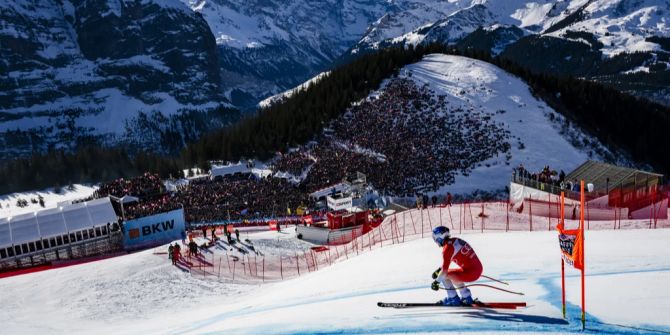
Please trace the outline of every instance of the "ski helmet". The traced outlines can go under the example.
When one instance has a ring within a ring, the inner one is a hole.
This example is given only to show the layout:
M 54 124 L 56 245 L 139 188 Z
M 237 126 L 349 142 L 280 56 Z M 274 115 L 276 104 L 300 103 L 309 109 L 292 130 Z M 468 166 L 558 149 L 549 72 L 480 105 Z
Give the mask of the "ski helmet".
M 440 246 L 443 246 L 446 240 L 450 237 L 450 233 L 448 228 L 444 226 L 438 226 L 433 229 L 432 233 L 432 237 L 435 242 Z

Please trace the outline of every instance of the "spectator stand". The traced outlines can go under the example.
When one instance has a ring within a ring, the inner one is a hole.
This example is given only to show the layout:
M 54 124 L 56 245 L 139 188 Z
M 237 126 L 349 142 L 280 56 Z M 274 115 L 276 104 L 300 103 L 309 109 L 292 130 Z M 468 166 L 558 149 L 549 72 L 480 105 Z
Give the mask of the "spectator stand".
M 546 216 L 554 219 L 558 218 L 558 204 L 561 192 L 565 192 L 566 198 L 567 217 L 572 217 L 579 209 L 579 194 L 573 190 L 579 184 L 575 180 L 586 178 L 588 191 L 585 195 L 589 211 L 584 214 L 591 220 L 611 220 L 615 218 L 632 219 L 644 219 L 655 220 L 667 218 L 668 198 L 669 186 L 663 185 L 664 175 L 622 167 L 594 161 L 587 161 L 565 176 L 562 172 L 558 178 L 549 178 L 556 173 L 551 173 L 549 167 L 545 167 L 542 172 L 532 173 L 521 166 L 514 170 L 510 187 L 510 201 L 512 208 L 518 212 L 528 213 L 532 216 Z

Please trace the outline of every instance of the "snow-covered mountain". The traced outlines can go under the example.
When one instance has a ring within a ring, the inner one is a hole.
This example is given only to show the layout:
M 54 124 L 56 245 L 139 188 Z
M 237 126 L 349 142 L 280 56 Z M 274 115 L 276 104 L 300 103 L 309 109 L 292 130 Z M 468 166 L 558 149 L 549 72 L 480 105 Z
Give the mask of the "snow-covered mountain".
M 124 141 L 141 147 L 178 149 L 184 141 L 197 138 L 199 131 L 219 127 L 228 116 L 221 108 L 230 104 L 243 109 L 254 109 L 263 99 L 291 89 L 316 75 L 365 52 L 398 43 L 412 44 L 433 42 L 458 43 L 462 46 L 491 50 L 535 70 L 573 74 L 612 84 L 622 89 L 670 103 L 670 15 L 670 0 L 317 0 L 43 0 L 0 0 L 0 141 L 4 156 L 55 147 L 71 147 L 82 141 Z
M 370 23 L 382 16 L 394 6 L 389 2 L 369 0 L 323 0 L 315 1 L 293 0 L 288 1 L 270 0 L 181 0 L 206 19 L 220 49 L 221 58 L 220 63 L 225 94 L 234 104 L 244 107 L 254 106 L 259 101 L 271 95 L 290 89 L 331 65 L 333 61 L 361 38 Z
M 506 1 L 480 0 L 476 1 L 452 1 L 447 6 L 454 11 L 441 19 L 396 36 L 398 23 L 390 24 L 395 20 L 403 21 L 403 15 L 385 19 L 384 24 L 374 28 L 386 30 L 381 32 L 375 30 L 375 36 L 384 36 L 379 39 L 362 38 L 345 58 L 362 51 L 367 51 L 394 44 L 443 43 L 458 43 L 461 47 L 487 50 L 511 59 L 533 70 L 561 74 L 567 73 L 614 85 L 620 89 L 648 97 L 670 105 L 670 90 L 664 87 L 670 86 L 670 15 L 670 0 L 641 0 L 637 1 L 621 0 Z
M 177 116 L 183 114 L 182 110 L 210 110 L 226 105 L 220 94 L 220 74 L 218 68 L 218 54 L 214 38 L 202 17 L 177 0 L 45 0 L 41 1 L 19 0 L 15 1 L 0 1 L 0 129 L 3 148 L 11 147 L 15 150 L 39 150 L 53 144 L 66 146 L 82 137 L 99 137 L 105 141 L 111 136 L 117 141 L 138 130 L 142 112 L 150 118 Z
M 578 43 L 586 39 L 574 37 L 574 31 L 591 36 L 602 44 L 601 57 L 606 60 L 624 52 L 663 52 L 661 45 L 669 43 L 670 31 L 666 16 L 670 9 L 668 0 L 439 0 L 398 0 L 386 1 L 364 0 L 281 1 L 277 0 L 250 1 L 230 0 L 181 0 L 195 11 L 201 13 L 207 21 L 219 47 L 224 90 L 227 97 L 236 105 L 245 108 L 254 106 L 260 100 L 295 87 L 315 75 L 364 52 L 399 43 L 457 42 L 475 33 L 468 45 L 492 45 L 495 52 L 500 53 L 509 45 L 524 37 L 551 38 Z M 644 64 L 628 64 L 620 72 L 641 72 L 666 64 L 665 57 L 655 58 Z M 547 41 L 548 49 L 560 48 Z M 563 58 L 571 56 L 561 52 Z M 524 44 L 517 49 L 527 49 Z

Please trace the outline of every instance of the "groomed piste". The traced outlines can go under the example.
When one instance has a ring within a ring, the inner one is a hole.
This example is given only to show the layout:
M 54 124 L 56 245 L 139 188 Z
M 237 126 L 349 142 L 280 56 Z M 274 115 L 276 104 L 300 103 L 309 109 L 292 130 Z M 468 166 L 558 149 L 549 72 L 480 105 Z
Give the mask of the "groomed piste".
M 266 281 L 208 277 L 188 273 L 172 266 L 160 249 L 147 251 L 97 262 L 0 280 L 0 321 L 4 333 L 41 334 L 48 332 L 123 334 L 312 333 L 395 333 L 462 332 L 495 333 L 501 332 L 560 333 L 581 331 L 579 273 L 573 269 L 567 269 L 567 319 L 563 319 L 561 310 L 560 255 L 556 231 L 511 231 L 466 229 L 459 235 L 474 247 L 483 263 L 485 274 L 508 282 L 507 289 L 525 293 L 522 297 L 483 287 L 472 287 L 474 295 L 483 301 L 525 301 L 529 307 L 511 310 L 431 307 L 418 309 L 384 309 L 377 307 L 377 302 L 436 302 L 445 293 L 430 290 L 431 273 L 441 263 L 440 251 L 428 235 L 410 232 L 419 222 L 419 215 L 424 215 L 424 224 L 437 221 L 438 208 L 390 216 L 380 227 L 382 234 L 397 234 L 395 240 L 362 248 L 358 254 L 335 259 L 333 263 L 291 279 Z M 591 230 L 586 232 L 586 280 L 587 332 L 619 334 L 654 334 L 670 332 L 670 323 L 665 316 L 670 308 L 670 251 L 667 247 L 670 229 L 594 230 L 607 228 L 592 222 Z M 294 237 L 286 229 L 282 232 L 249 233 L 246 237 L 264 253 L 285 254 Z M 512 219 L 511 228 L 520 229 L 520 223 Z M 482 278 L 479 283 L 502 286 Z M 453 206 L 452 215 L 457 216 L 460 206 Z M 360 243 L 368 237 L 364 236 L 352 243 Z M 496 213 L 488 212 L 489 217 L 496 218 Z

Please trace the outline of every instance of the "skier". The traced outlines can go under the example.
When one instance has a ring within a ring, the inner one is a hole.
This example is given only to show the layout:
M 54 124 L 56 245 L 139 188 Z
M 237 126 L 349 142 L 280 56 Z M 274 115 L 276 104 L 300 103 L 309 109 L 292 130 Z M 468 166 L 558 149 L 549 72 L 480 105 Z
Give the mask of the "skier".
M 174 248 L 172 244 L 170 244 L 168 248 L 168 259 L 172 259 L 172 255 L 173 251 Z
M 447 297 L 437 302 L 449 306 L 472 305 L 475 301 L 472 297 L 469 289 L 463 285 L 464 283 L 476 281 L 481 275 L 483 271 L 482 265 L 475 252 L 469 244 L 460 238 L 452 238 L 448 228 L 443 226 L 439 226 L 433 229 L 432 238 L 442 248 L 443 262 L 441 266 L 432 274 L 433 282 L 430 288 L 436 291 L 440 289 L 440 282 L 447 291 Z M 453 262 L 460 267 L 449 269 L 449 265 Z M 459 292 L 461 296 L 459 299 Z
M 238 229 L 235 229 L 234 232 L 236 236 L 236 238 L 239 242 L 240 241 L 240 237 L 239 239 L 240 233 Z

